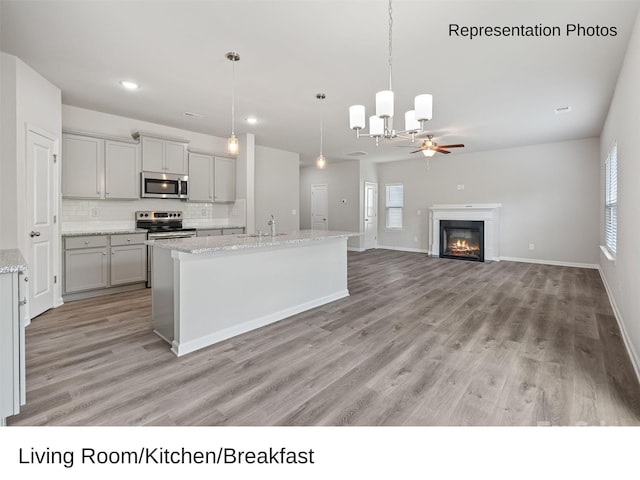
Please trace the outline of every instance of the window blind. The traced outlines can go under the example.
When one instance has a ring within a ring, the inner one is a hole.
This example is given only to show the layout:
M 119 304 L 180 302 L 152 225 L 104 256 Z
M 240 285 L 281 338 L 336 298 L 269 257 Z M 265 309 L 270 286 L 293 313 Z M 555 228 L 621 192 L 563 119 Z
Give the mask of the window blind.
M 614 144 L 605 162 L 605 245 L 612 253 L 616 253 L 617 243 L 617 143 Z
M 403 184 L 391 184 L 386 186 L 386 229 L 399 229 L 403 228 Z

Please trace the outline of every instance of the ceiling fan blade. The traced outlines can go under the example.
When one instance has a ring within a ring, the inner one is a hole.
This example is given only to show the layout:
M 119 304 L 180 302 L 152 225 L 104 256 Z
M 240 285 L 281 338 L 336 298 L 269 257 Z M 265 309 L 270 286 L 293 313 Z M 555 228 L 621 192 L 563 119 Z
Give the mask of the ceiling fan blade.
M 424 150 L 424 148 L 423 148 L 416 150 L 409 153 L 416 153 L 420 152 Z
M 441 149 L 439 149 L 435 150 L 439 153 L 449 154 L 451 153 L 450 151 Z
M 451 145 L 440 145 L 436 147 L 438 148 L 459 148 L 464 147 L 464 144 L 453 144 Z

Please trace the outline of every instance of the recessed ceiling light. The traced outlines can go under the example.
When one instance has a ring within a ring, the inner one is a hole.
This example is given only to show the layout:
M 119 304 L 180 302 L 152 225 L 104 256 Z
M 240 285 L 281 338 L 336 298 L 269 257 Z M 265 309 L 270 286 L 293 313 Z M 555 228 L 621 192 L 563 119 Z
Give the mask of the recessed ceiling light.
M 120 83 L 123 88 L 130 90 L 135 90 L 139 88 L 139 86 L 137 83 L 129 81 L 121 81 Z
M 258 121 L 256 117 L 247 117 L 246 120 L 248 124 L 253 125 L 257 124 L 257 120 Z
M 200 119 L 204 117 L 204 115 L 192 112 L 184 112 L 183 115 L 188 117 L 193 118 Z
M 559 107 L 554 109 L 554 113 L 557 115 L 571 112 L 571 108 L 570 106 L 567 106 L 563 107 Z

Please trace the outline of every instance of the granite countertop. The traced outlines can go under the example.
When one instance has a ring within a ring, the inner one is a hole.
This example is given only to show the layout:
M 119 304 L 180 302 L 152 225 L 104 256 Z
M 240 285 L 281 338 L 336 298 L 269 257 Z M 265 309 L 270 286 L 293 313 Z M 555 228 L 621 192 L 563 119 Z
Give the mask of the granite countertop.
M 98 230 L 77 230 L 63 231 L 62 234 L 63 237 L 81 236 L 96 235 L 107 235 L 126 234 L 147 233 L 147 230 L 143 229 L 132 228 L 122 229 L 108 228 Z
M 146 243 L 155 247 L 194 254 L 211 253 L 221 251 L 239 250 L 282 245 L 293 245 L 307 242 L 349 237 L 362 235 L 360 233 L 340 231 L 303 230 L 287 233 L 281 233 L 274 237 L 268 235 L 244 234 L 208 237 L 198 237 L 175 239 L 166 239 L 147 241 Z
M 5 250 L 0 250 L 0 274 L 8 273 L 12 273 L 22 271 L 26 271 L 28 268 L 27 264 L 24 258 L 21 253 L 18 249 L 9 249 Z

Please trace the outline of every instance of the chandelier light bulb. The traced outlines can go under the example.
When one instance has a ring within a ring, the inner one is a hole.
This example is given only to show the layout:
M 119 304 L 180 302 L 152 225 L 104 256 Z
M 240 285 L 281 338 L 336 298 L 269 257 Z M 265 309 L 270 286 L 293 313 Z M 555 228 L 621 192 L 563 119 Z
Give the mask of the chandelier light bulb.
M 365 109 L 364 105 L 354 105 L 349 108 L 350 128 L 354 130 L 363 129 L 365 126 Z
M 415 97 L 414 103 L 415 109 L 415 117 L 417 121 L 427 121 L 432 119 L 432 110 L 433 98 L 431 94 L 422 94 Z
M 408 133 L 415 133 L 420 131 L 420 122 L 416 118 L 415 110 L 410 110 L 405 113 L 405 131 Z
M 389 90 L 385 90 L 377 93 L 376 96 L 376 116 L 383 118 L 389 118 L 393 117 L 394 111 L 394 95 L 393 91 Z
M 382 118 L 375 116 L 371 116 L 369 120 L 369 127 L 371 136 L 378 137 L 384 135 L 384 121 Z

